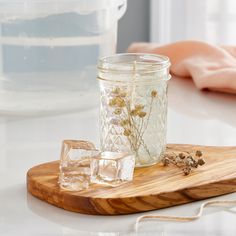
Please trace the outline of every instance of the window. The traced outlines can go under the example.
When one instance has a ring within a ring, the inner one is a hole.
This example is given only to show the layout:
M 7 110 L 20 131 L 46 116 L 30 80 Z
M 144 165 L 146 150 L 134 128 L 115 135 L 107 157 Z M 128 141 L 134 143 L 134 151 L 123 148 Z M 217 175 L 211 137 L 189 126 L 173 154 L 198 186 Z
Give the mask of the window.
M 160 43 L 161 44 L 182 40 L 194 39 L 207 41 L 213 43 L 235 44 L 236 40 L 236 0 L 158 0 L 151 0 L 151 30 L 150 35 L 151 41 Z

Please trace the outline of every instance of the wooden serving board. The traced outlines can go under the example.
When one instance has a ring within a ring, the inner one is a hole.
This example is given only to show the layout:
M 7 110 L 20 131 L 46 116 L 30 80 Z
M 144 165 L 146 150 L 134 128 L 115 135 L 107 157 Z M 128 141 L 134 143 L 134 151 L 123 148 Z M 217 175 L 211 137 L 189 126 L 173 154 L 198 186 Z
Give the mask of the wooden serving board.
M 29 170 L 27 174 L 27 187 L 29 192 L 36 197 L 42 200 L 61 208 L 71 211 L 88 214 L 100 215 L 109 215 L 126 214 L 146 211 L 178 205 L 198 200 L 229 193 L 236 191 L 236 147 L 214 147 L 183 145 L 172 145 L 167 146 L 174 151 L 194 151 L 198 149 L 202 150 L 206 161 L 205 165 L 195 170 L 189 176 L 183 176 L 182 171 L 173 166 L 164 167 L 161 163 L 150 167 L 136 169 L 133 181 L 115 188 L 108 186 L 92 185 L 89 189 L 77 192 L 73 192 L 60 189 L 58 183 L 59 165 L 58 161 L 43 164 L 34 167 Z

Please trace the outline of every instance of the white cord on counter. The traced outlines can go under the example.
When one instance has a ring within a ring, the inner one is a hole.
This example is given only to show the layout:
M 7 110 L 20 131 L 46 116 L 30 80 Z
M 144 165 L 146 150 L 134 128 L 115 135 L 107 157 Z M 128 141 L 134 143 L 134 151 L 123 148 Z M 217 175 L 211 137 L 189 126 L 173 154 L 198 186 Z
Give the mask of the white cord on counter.
M 183 222 L 190 221 L 198 219 L 202 216 L 203 209 L 208 206 L 213 205 L 221 206 L 230 205 L 236 205 L 236 200 L 211 200 L 213 201 L 208 201 L 202 204 L 201 205 L 199 209 L 197 214 L 192 216 L 182 216 L 158 215 L 144 215 L 137 218 L 135 224 L 135 231 L 137 231 L 140 223 L 143 219 L 155 219 L 169 221 L 176 221 Z

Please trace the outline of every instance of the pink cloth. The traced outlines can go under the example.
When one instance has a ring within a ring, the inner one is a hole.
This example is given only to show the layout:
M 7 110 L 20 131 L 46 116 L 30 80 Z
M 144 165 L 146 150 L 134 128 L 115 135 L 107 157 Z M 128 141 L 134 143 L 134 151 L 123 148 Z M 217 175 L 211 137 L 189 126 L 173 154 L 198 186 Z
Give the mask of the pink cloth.
M 199 89 L 207 89 L 211 90 L 231 93 L 236 94 L 236 47 L 226 46 L 216 46 L 206 43 L 198 41 L 184 41 L 162 46 L 158 46 L 157 44 L 147 43 L 134 43 L 129 47 L 128 52 L 133 52 L 151 53 L 164 55 L 169 57 L 172 64 L 170 70 L 173 75 L 180 77 L 192 77 L 195 84 Z

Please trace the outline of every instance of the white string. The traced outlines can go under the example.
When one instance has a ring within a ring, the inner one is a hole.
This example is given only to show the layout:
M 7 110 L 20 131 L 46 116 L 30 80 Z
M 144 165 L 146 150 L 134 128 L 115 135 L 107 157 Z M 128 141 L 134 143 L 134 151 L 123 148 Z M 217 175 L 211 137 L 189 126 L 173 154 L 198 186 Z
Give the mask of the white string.
M 212 205 L 224 206 L 225 205 L 236 205 L 236 200 L 211 200 L 213 201 L 208 201 L 202 204 L 201 205 L 199 209 L 197 214 L 192 216 L 179 216 L 161 215 L 144 215 L 137 218 L 135 224 L 135 231 L 137 231 L 140 223 L 143 219 L 155 219 L 169 221 L 176 221 L 183 222 L 190 221 L 198 219 L 202 216 L 203 210 L 206 207 Z

